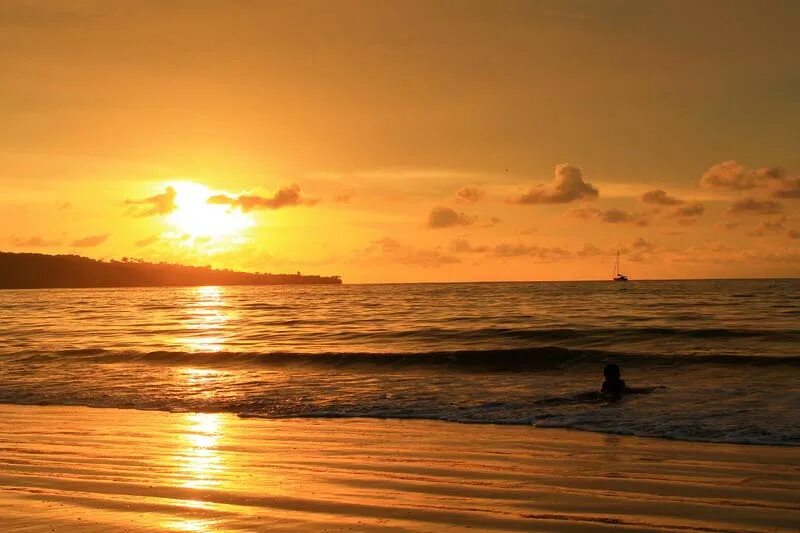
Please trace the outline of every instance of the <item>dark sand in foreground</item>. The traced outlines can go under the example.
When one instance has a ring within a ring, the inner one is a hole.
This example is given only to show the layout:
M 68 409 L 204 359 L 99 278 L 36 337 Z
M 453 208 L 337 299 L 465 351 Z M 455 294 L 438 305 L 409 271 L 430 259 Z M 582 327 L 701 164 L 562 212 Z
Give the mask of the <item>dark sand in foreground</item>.
M 229 414 L 179 414 L 126 410 L 0 405 L 0 531 L 292 531 L 389 529 L 397 531 L 480 530 L 561 531 L 796 531 L 800 529 L 800 448 L 703 444 L 533 428 L 386 420 L 275 420 L 241 419 Z

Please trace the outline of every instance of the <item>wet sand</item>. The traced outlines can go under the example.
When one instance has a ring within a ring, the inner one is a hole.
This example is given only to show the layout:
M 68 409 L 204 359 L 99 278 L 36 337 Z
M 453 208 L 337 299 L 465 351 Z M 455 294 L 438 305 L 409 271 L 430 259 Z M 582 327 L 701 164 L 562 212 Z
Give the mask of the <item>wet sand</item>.
M 230 414 L 165 413 L 128 410 L 0 405 L 0 532 L 61 531 L 352 531 L 385 529 L 396 531 L 485 530 L 554 531 L 796 531 L 800 529 L 800 448 L 691 443 L 517 426 L 466 425 L 410 420 L 276 420 L 242 419 Z

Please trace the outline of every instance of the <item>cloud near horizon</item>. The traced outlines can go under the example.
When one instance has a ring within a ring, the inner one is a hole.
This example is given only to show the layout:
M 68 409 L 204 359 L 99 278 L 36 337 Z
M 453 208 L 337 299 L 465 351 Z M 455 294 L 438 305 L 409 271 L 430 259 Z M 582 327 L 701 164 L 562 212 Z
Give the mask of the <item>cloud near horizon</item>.
M 556 165 L 554 180 L 546 185 L 542 185 L 532 188 L 527 192 L 514 199 L 511 203 L 526 204 L 549 204 L 568 203 L 579 200 L 592 200 L 598 197 L 599 191 L 589 183 L 585 181 L 580 168 L 565 163 Z
M 418 266 L 426 268 L 435 268 L 450 264 L 460 263 L 462 261 L 458 257 L 446 254 L 437 248 L 423 248 L 404 244 L 396 239 L 389 237 L 386 237 L 372 241 L 365 251 L 368 256 L 377 256 L 382 259 L 401 264 Z
M 175 200 L 177 194 L 175 189 L 169 185 L 164 193 L 155 195 L 150 197 L 139 200 L 127 200 L 125 205 L 129 205 L 138 206 L 136 205 L 149 206 L 141 209 L 134 209 L 131 214 L 138 218 L 162 215 L 167 215 L 173 212 L 177 207 Z
M 465 255 L 483 254 L 485 258 L 508 259 L 520 258 L 533 259 L 541 263 L 551 263 L 561 261 L 583 260 L 596 257 L 607 257 L 611 259 L 616 254 L 617 248 L 611 248 L 603 249 L 591 243 L 584 243 L 581 248 L 572 249 L 554 246 L 541 246 L 536 244 L 519 242 L 501 242 L 494 245 L 473 245 L 466 239 L 461 238 L 452 240 L 449 248 L 453 253 Z M 652 242 L 640 237 L 633 241 L 631 245 L 620 249 L 621 253 L 633 261 L 648 261 L 658 249 Z
M 569 259 L 574 255 L 568 250 L 558 247 L 546 247 L 535 245 L 520 243 L 499 243 L 492 250 L 492 254 L 496 257 L 501 258 L 528 257 L 543 262 L 552 262 Z
M 784 236 L 790 239 L 796 239 L 800 238 L 800 232 L 792 228 L 788 228 L 786 224 L 790 220 L 784 215 L 783 215 L 771 220 L 762 220 L 757 227 L 752 230 L 748 235 L 755 237 L 764 237 L 770 234 L 777 236 Z
M 229 205 L 233 208 L 238 208 L 245 212 L 261 209 L 267 209 L 274 210 L 286 207 L 305 205 L 315 205 L 317 201 L 303 198 L 300 186 L 295 183 L 289 186 L 280 188 L 272 197 L 264 197 L 256 195 L 240 195 L 236 197 L 232 197 L 224 194 L 215 195 L 208 198 L 206 203 L 217 205 Z
M 16 247 L 53 247 L 58 246 L 62 243 L 57 240 L 48 240 L 40 236 L 32 236 L 27 238 L 13 237 L 9 240 L 11 244 Z
M 107 241 L 111 234 L 99 234 L 77 239 L 71 242 L 70 245 L 72 247 L 95 247 Z
M 442 206 L 438 206 L 433 208 L 428 217 L 427 226 L 432 229 L 438 229 L 459 226 L 467 226 L 473 224 L 477 219 L 477 217 L 468 215 L 462 212 L 458 212 L 451 208 Z
M 154 244 L 160 240 L 159 235 L 152 235 L 152 236 L 139 240 L 135 241 L 135 246 L 140 247 L 145 247 Z

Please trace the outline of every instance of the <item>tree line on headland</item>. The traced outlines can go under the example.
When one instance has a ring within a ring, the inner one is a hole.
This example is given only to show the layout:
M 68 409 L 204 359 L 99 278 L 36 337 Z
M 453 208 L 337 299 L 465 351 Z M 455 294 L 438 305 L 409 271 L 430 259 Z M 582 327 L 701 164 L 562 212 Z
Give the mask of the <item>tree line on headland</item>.
M 294 274 L 250 273 L 223 269 L 215 269 L 208 266 L 190 266 L 166 263 L 153 263 L 130 259 L 103 261 L 75 255 L 52 255 L 44 254 L 0 252 L 0 289 L 47 288 L 155 287 L 160 286 L 253 285 L 328 284 L 342 284 L 340 276 L 326 276 Z

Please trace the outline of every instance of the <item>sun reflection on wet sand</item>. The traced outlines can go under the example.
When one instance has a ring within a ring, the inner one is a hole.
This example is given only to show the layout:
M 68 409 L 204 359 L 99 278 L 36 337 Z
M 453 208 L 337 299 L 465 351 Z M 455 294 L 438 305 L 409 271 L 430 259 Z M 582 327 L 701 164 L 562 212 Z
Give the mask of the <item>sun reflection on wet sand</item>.
M 222 460 L 216 449 L 222 436 L 223 420 L 219 414 L 201 413 L 186 414 L 187 426 L 187 433 L 182 436 L 187 445 L 178 458 L 183 479 L 182 487 L 198 489 L 217 487 L 220 483 L 220 475 L 225 469 Z M 199 500 L 190 500 L 189 506 L 200 507 L 206 503 Z
M 200 532 L 212 531 L 210 528 L 217 522 L 213 520 L 207 520 L 199 519 L 197 520 L 182 520 L 166 522 L 161 524 L 164 530 L 171 531 Z
M 177 450 L 171 461 L 177 473 L 177 485 L 183 488 L 198 490 L 195 498 L 179 499 L 180 505 L 188 510 L 199 511 L 213 511 L 218 507 L 214 502 L 204 501 L 204 489 L 222 489 L 222 476 L 226 469 L 223 458 L 217 449 L 224 436 L 225 420 L 223 415 L 211 413 L 188 413 L 183 415 L 183 420 L 179 427 Z M 166 531 L 207 532 L 215 530 L 218 520 L 205 518 L 182 518 L 160 522 L 160 527 Z
M 225 337 L 221 334 L 226 324 L 230 318 L 230 314 L 224 310 L 224 298 L 225 292 L 224 288 L 215 286 L 195 287 L 194 292 L 195 300 L 185 309 L 190 315 L 190 319 L 186 327 L 189 331 L 189 336 L 175 339 L 180 344 L 191 351 L 212 352 L 218 352 L 223 350 L 225 346 Z
M 751 447 L 661 440 L 621 436 L 611 439 L 589 432 L 505 426 L 482 426 L 431 421 L 350 419 L 340 420 L 263 420 L 220 414 L 171 413 L 66 407 L 0 405 L 0 463 L 0 531 L 153 531 L 172 532 L 317 531 L 438 530 L 443 529 L 508 531 L 657 529 L 676 531 L 793 531 L 799 515 L 792 506 L 799 484 L 790 466 L 798 463 L 798 452 L 790 447 L 766 447 L 758 454 Z M 610 462 L 609 445 L 621 452 Z

